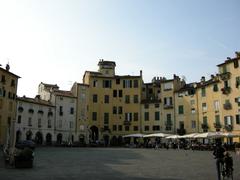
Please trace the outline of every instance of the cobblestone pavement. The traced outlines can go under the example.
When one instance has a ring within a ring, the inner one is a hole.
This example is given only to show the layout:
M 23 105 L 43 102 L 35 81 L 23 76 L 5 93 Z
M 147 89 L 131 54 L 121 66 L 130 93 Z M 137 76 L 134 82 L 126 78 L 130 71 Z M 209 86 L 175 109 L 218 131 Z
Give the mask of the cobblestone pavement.
M 1 153 L 0 158 L 0 180 L 35 180 L 33 179 L 41 180 L 69 180 L 73 179 L 90 180 L 138 180 L 210 180 L 215 180 L 216 179 L 215 161 L 211 151 L 169 150 L 161 149 L 157 150 L 151 149 L 117 148 L 61 148 L 45 147 L 43 148 L 37 148 L 35 151 L 34 167 L 31 169 L 15 169 L 4 165 L 3 157 Z M 232 153 L 234 161 L 234 180 L 240 180 L 240 157 Z

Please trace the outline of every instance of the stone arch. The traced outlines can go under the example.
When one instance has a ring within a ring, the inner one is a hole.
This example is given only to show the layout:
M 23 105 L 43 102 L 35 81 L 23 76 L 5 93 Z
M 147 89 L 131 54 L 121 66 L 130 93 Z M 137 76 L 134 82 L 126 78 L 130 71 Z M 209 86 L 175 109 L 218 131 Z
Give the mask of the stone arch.
M 40 144 L 40 146 L 43 142 L 43 137 L 42 133 L 38 131 L 35 136 L 35 142 L 36 144 Z
M 62 144 L 62 137 L 63 137 L 61 133 L 58 133 L 57 136 L 57 144 Z
M 99 131 L 97 127 L 95 126 L 93 126 L 90 128 L 91 132 L 91 139 L 94 143 L 95 142 L 99 140 Z
M 32 140 L 32 131 L 30 130 L 29 129 L 26 133 L 26 140 Z
M 46 143 L 47 145 L 51 145 L 52 143 L 52 135 L 49 133 L 47 133 L 46 136 Z

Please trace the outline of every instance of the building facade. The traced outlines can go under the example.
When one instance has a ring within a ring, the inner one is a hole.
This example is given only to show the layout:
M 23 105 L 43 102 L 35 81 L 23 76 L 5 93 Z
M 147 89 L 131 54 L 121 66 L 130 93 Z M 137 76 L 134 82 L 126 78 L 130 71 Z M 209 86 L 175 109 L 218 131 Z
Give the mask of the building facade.
M 6 69 L 0 67 L 0 145 L 5 144 L 9 144 L 10 142 L 10 138 L 11 128 L 12 127 L 14 128 L 16 113 L 16 100 L 17 88 L 19 76 L 16 75 L 10 72 L 10 67 L 7 63 L 6 68 Z M 12 135 L 11 135 L 12 138 L 14 136 Z

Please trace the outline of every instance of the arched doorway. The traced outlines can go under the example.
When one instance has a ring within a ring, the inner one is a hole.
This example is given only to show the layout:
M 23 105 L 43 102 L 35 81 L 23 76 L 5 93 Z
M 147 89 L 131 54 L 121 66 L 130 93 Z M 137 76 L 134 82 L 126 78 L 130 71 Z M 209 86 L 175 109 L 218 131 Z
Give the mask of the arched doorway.
M 120 136 L 118 138 L 118 145 L 121 146 L 123 145 L 123 138 L 124 137 Z
M 118 144 L 118 140 L 116 136 L 113 136 L 111 140 L 111 144 L 110 142 L 111 146 L 117 146 Z
M 109 145 L 109 135 L 104 135 L 103 137 L 104 141 L 104 145 L 105 147 Z
M 61 144 L 62 142 L 62 134 L 60 133 L 58 134 L 57 135 L 57 144 Z
M 98 128 L 95 126 L 93 126 L 90 128 L 91 132 L 91 139 L 94 143 L 95 142 L 98 140 L 99 140 L 98 132 L 99 132 Z
M 49 133 L 47 133 L 46 138 L 46 143 L 47 145 L 51 145 L 52 143 L 52 135 Z
M 36 144 L 40 144 L 40 146 L 43 142 L 43 137 L 42 133 L 38 131 L 35 136 L 35 142 Z
M 32 132 L 30 130 L 26 132 L 26 140 L 32 140 Z
M 21 136 L 22 134 L 20 130 L 19 129 L 16 133 L 16 143 L 17 143 L 21 140 Z

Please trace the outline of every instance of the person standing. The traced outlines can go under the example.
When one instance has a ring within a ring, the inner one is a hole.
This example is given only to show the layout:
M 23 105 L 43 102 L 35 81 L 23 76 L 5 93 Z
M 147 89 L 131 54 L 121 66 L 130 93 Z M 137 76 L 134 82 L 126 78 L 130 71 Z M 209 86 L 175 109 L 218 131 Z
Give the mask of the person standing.
M 217 172 L 218 180 L 221 180 L 221 174 L 220 174 L 221 172 L 220 167 L 220 163 L 223 167 L 224 161 L 224 154 L 225 150 L 222 145 L 221 141 L 220 141 L 216 143 L 216 146 L 213 152 L 213 156 L 214 155 L 216 160 L 216 164 Z

